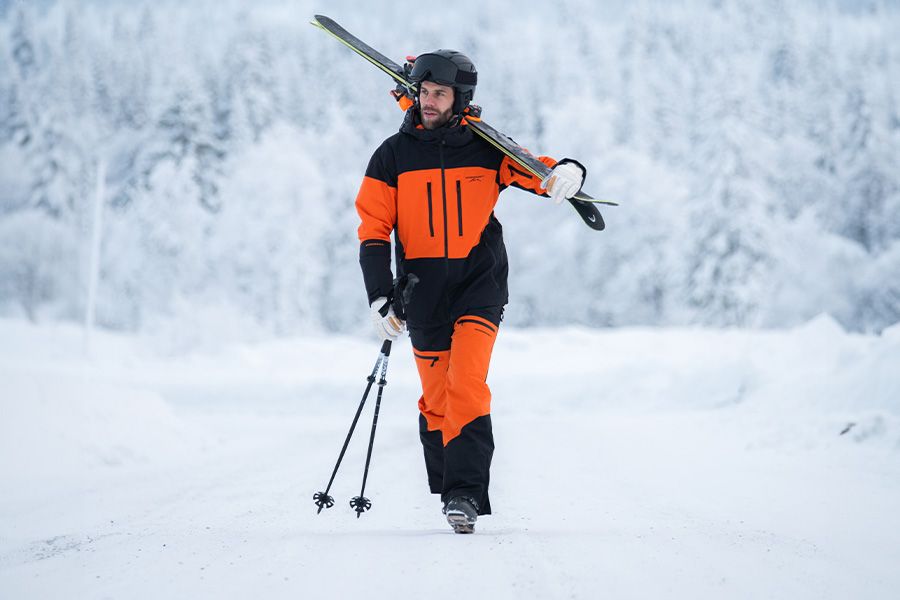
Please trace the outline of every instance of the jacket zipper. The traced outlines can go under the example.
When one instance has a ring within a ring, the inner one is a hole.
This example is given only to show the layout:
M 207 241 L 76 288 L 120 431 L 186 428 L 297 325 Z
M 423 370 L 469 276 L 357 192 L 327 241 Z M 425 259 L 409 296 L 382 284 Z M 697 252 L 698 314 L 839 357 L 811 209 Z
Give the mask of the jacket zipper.
M 458 231 L 459 237 L 463 237 L 463 223 L 462 210 L 461 187 L 461 181 L 457 179 L 456 186 L 457 201 L 458 217 Z
M 427 182 L 427 194 L 428 210 L 429 226 L 430 236 L 434 237 L 433 215 L 432 194 L 432 186 L 431 182 Z

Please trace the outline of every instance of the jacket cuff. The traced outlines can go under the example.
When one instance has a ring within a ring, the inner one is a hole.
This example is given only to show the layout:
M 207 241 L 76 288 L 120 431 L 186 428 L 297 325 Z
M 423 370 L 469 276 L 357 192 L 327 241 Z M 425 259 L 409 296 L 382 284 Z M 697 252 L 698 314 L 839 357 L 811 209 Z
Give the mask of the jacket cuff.
M 393 290 L 393 276 L 391 270 L 391 245 L 389 241 L 377 240 L 364 240 L 360 246 L 359 260 L 363 275 L 369 306 L 376 299 L 380 297 L 391 298 Z

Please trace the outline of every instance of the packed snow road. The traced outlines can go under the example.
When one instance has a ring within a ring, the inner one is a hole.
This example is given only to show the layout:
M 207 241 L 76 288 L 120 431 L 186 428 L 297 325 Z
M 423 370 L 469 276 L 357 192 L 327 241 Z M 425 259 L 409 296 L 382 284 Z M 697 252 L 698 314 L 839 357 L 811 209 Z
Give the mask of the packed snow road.
M 0 412 L 0 598 L 186 598 L 223 597 L 508 598 L 684 598 L 892 598 L 900 582 L 900 396 L 900 328 L 877 337 L 848 335 L 824 317 L 795 330 L 775 332 L 680 330 L 507 330 L 500 335 L 492 369 L 496 450 L 491 480 L 494 515 L 480 519 L 474 536 L 455 536 L 443 521 L 438 500 L 427 493 L 416 427 L 417 381 L 407 342 L 400 343 L 391 360 L 367 490 L 374 506 L 358 520 L 347 501 L 359 493 L 372 405 L 367 408 L 332 491 L 337 505 L 317 516 L 312 494 L 324 488 L 377 353 L 378 342 L 345 338 L 291 340 L 172 355 L 143 340 L 104 335 L 92 339 L 90 357 L 85 359 L 79 330 L 0 321 Z

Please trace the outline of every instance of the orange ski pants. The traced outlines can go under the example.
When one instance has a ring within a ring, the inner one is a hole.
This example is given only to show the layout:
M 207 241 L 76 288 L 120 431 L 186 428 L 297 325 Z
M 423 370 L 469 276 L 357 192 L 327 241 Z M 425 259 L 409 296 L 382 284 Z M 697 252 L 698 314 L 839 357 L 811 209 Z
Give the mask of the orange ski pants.
M 423 389 L 418 405 L 420 412 L 420 431 L 430 488 L 433 493 L 440 493 L 445 502 L 455 496 L 470 496 L 477 502 L 481 514 L 490 514 L 488 494 L 489 470 L 494 447 L 490 417 L 491 393 L 486 381 L 502 308 L 496 307 L 461 316 L 449 326 L 424 330 L 410 329 L 414 354 Z

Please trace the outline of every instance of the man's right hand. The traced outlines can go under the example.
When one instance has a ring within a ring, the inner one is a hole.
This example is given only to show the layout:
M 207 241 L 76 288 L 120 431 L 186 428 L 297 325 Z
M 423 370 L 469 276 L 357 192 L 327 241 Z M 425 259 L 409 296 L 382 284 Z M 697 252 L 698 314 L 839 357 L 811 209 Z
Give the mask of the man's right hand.
M 386 297 L 379 297 L 373 301 L 370 307 L 373 326 L 376 333 L 383 341 L 388 340 L 395 341 L 406 329 L 405 322 L 395 315 L 393 308 Z

